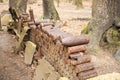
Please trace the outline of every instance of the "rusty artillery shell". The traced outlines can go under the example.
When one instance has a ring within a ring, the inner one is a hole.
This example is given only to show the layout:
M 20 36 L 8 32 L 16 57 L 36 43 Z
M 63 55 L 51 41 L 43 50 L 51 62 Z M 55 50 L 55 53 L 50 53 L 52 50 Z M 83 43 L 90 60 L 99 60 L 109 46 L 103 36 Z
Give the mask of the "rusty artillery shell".
M 93 63 L 89 63 L 91 62 L 87 63 L 76 65 L 75 69 L 76 73 L 80 73 L 80 72 L 89 70 L 94 69 L 94 67 Z
M 40 25 L 40 22 L 36 20 L 35 22 L 34 20 L 34 22 L 36 26 Z
M 80 57 L 77 57 L 77 60 L 73 59 L 68 59 L 67 63 L 69 63 L 73 65 L 77 65 L 90 62 L 91 61 L 91 57 L 87 55 L 81 56 L 80 54 Z
M 31 21 L 34 21 L 34 16 L 33 9 L 30 8 L 29 11 Z
M 34 21 L 30 21 L 29 23 L 28 21 L 28 25 L 35 25 Z
M 78 36 L 73 36 L 62 39 L 62 44 L 69 47 L 72 46 L 80 45 L 89 43 L 89 37 L 85 35 L 82 35 Z
M 69 62 L 73 65 L 78 65 L 84 63 L 90 62 L 91 61 L 91 57 L 87 55 L 83 55 L 85 56 L 80 56 L 76 59 L 78 60 L 70 60 Z
M 51 26 L 45 26 L 47 27 L 42 27 L 42 29 L 43 31 L 48 33 L 48 34 L 52 36 L 53 40 L 55 40 L 60 37 L 60 39 L 70 36 L 72 35 L 70 34 L 68 34 L 62 31 L 57 28 L 55 28 Z
M 85 80 L 89 78 L 97 76 L 97 73 L 95 69 L 93 69 L 91 70 L 79 73 L 78 76 L 80 80 Z
M 66 59 L 65 62 L 65 63 L 74 65 L 77 64 L 77 60 Z
M 79 52 L 79 53 L 70 54 L 69 57 L 71 59 L 76 59 L 81 56 L 83 56 L 84 53 L 83 52 Z
M 40 46 L 39 48 L 35 55 L 34 56 L 35 59 L 38 60 L 42 58 L 43 56 L 41 53 Z
M 91 56 L 87 55 L 83 55 L 85 56 L 81 56 L 77 58 L 78 64 L 86 63 L 91 61 Z
M 28 22 L 28 25 L 36 25 L 36 26 L 40 25 L 40 22 L 38 21 L 32 21 Z
M 80 52 L 84 52 L 86 50 L 86 46 L 84 45 L 77 45 L 79 46 L 68 47 L 68 53 L 70 54 Z

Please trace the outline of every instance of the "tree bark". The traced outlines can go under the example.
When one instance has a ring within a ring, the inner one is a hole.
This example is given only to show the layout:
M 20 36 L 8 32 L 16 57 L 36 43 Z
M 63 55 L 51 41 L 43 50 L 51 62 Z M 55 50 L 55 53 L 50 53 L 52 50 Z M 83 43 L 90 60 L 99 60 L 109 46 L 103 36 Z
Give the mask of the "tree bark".
M 0 3 L 3 3 L 3 0 L 0 0 Z
M 50 19 L 59 20 L 60 19 L 57 11 L 56 12 L 55 6 L 53 0 L 43 0 L 43 5 L 44 15 L 44 19 Z
M 9 0 L 9 8 L 10 8 L 14 9 L 17 13 L 17 15 L 22 14 L 20 13 L 25 13 L 27 8 L 27 0 Z
M 82 0 L 74 0 L 74 3 L 78 9 L 81 8 L 83 8 Z
M 89 47 L 94 48 L 95 48 L 99 47 L 101 39 L 102 39 L 105 32 L 110 29 L 116 20 L 116 18 L 119 19 L 120 17 L 120 8 L 119 10 L 120 4 L 120 0 L 93 0 L 92 11 L 92 19 L 89 24 L 84 33 L 85 33 L 89 34 L 90 38 L 90 40 Z
M 36 3 L 38 1 L 36 0 L 28 0 L 28 3 L 31 4 Z
M 1 13 L 0 16 L 0 32 L 2 30 L 1 19 Z

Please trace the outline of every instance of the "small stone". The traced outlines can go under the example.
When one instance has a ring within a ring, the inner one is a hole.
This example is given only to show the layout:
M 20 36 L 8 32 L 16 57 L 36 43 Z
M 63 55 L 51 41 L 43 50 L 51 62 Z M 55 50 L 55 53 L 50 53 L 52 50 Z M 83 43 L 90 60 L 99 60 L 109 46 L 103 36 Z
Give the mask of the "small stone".
M 62 77 L 58 80 L 69 80 L 69 79 L 65 77 Z

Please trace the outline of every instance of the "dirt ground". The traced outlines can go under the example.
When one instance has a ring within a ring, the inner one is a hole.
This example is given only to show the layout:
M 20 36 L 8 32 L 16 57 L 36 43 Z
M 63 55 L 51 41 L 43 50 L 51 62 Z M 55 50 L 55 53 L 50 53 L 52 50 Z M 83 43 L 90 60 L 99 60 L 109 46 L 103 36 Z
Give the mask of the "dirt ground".
M 13 37 L 14 36 L 12 36 L 6 32 L 2 32 L 4 31 L 0 32 L 0 55 L 1 53 L 0 60 L 0 80 L 31 80 L 32 76 L 32 70 L 23 63 L 23 58 L 22 58 L 18 55 L 12 54 L 13 48 L 11 47 L 15 46 L 15 41 Z M 61 29 L 65 31 L 74 35 L 80 35 L 81 33 L 82 28 L 83 30 L 84 25 L 88 23 L 88 22 L 91 18 L 91 1 L 87 2 L 86 0 L 83 4 L 84 4 L 84 8 L 82 9 L 75 9 L 77 8 L 73 5 L 65 2 L 61 2 L 59 7 L 56 6 L 58 12 L 61 18 L 61 21 L 65 21 L 67 22 L 67 26 L 62 26 Z M 101 52 L 101 54 L 94 55 L 90 56 L 92 57 L 92 61 L 94 64 L 97 71 L 99 75 L 104 74 L 116 72 L 120 73 L 120 63 L 115 60 L 111 54 L 106 51 L 107 52 Z M 42 14 L 43 13 L 42 6 L 42 0 L 39 0 L 37 3 L 31 4 L 28 5 L 28 10 L 30 6 L 34 11 L 34 12 L 36 19 L 41 19 L 43 17 Z M 36 73 L 42 74 L 43 73 L 41 67 L 45 66 L 45 69 L 49 67 L 47 66 L 50 66 L 50 64 L 45 62 L 46 63 L 42 63 L 42 65 L 37 66 Z M 0 7 L 3 7 L 0 9 L 0 13 L 1 12 L 8 9 L 8 2 L 4 3 L 0 3 Z M 35 78 L 42 75 L 36 75 L 37 77 L 33 78 L 36 80 Z M 55 80 L 53 79 L 47 79 L 50 80 Z M 52 67 L 51 70 L 53 70 Z M 56 72 L 55 73 L 56 75 Z
M 31 72 L 30 72 L 31 70 L 23 63 L 23 59 L 18 55 L 15 55 L 13 52 L 13 47 L 15 46 L 15 42 L 16 42 L 12 35 L 11 35 L 6 32 L 0 32 L 0 80 L 30 80 L 32 76 Z

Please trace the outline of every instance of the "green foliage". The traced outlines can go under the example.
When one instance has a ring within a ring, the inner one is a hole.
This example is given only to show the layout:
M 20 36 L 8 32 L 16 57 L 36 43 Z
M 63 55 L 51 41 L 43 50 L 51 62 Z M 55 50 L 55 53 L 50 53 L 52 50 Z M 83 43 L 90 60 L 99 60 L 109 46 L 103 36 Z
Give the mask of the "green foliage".
M 81 32 L 82 34 L 86 34 L 91 35 L 92 32 L 89 30 L 90 20 L 84 27 L 82 31 Z
M 113 28 L 109 29 L 106 33 L 106 39 L 108 43 L 116 43 L 120 41 L 120 35 L 119 31 L 115 28 Z
M 111 28 L 107 31 L 106 32 L 104 35 L 103 40 L 104 38 L 104 45 L 109 51 L 113 53 L 115 51 L 120 47 L 120 33 L 117 28 L 114 27 L 113 29 L 113 27 Z M 102 44 L 103 44 L 103 43 L 102 42 Z

